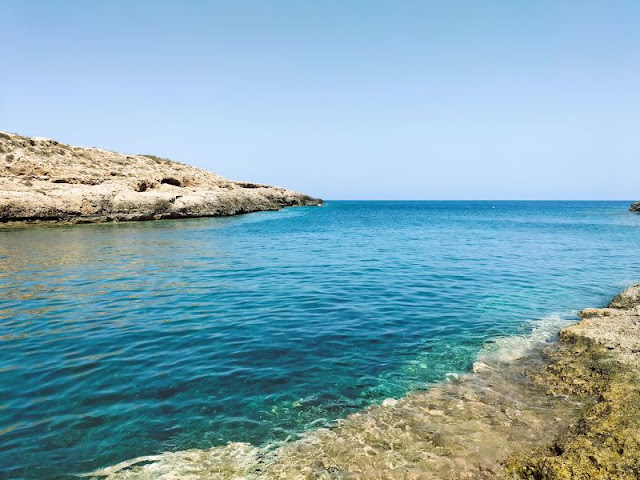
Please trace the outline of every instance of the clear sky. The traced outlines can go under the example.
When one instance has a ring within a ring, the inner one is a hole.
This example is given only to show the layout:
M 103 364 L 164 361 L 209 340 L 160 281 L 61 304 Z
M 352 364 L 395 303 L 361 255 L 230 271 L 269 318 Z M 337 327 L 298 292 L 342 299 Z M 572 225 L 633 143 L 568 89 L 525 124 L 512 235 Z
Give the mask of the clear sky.
M 349 0 L 108 1 L 0 0 L 2 54 L 0 58 L 0 130 L 130 153 L 151 153 L 204 167 L 231 178 L 277 184 L 331 199 L 640 199 L 640 1 L 482 0 L 403 1 Z

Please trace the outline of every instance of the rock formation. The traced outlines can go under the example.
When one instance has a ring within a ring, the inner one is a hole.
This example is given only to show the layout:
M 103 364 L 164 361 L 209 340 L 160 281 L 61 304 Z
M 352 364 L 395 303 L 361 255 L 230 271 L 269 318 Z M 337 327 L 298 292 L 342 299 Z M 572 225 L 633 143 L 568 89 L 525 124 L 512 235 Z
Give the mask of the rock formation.
M 633 203 L 630 207 L 630 211 L 635 212 L 636 212 L 640 213 L 640 202 L 635 202 L 637 203 Z
M 126 155 L 101 149 L 72 146 L 49 139 L 30 138 L 0 131 L 0 222 L 62 222 L 77 223 L 213 216 L 226 216 L 257 211 L 274 210 L 289 206 L 320 205 L 321 200 L 283 188 L 230 180 L 199 168 L 151 155 Z
M 551 444 L 532 454 L 521 455 L 515 462 L 512 471 L 517 478 L 534 479 L 640 479 L 640 285 L 636 285 L 619 294 L 606 308 L 583 310 L 580 314 L 584 320 L 561 330 L 559 349 L 551 354 L 552 363 L 536 377 L 546 387 L 550 396 L 567 395 L 585 399 L 585 408 L 581 418 Z

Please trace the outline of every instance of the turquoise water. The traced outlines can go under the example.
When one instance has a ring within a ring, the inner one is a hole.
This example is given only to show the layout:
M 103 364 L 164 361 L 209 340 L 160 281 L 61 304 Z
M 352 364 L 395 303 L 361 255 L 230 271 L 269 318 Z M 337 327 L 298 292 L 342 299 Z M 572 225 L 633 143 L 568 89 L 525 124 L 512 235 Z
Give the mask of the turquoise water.
M 142 455 L 243 441 L 261 445 L 294 437 L 305 429 L 316 428 L 368 405 L 442 380 L 447 373 L 468 370 L 480 348 L 497 337 L 525 333 L 550 314 L 569 316 L 578 308 L 601 305 L 624 287 L 640 280 L 640 215 L 627 212 L 628 202 L 330 202 L 324 207 L 297 208 L 228 218 L 94 225 L 0 229 L 0 478 L 62 478 Z

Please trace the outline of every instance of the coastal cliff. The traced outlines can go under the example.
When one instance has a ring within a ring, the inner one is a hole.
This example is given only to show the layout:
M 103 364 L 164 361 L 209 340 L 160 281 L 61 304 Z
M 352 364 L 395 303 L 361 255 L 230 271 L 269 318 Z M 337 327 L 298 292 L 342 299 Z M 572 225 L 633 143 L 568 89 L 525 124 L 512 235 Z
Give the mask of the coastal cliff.
M 26 137 L 0 131 L 0 223 L 15 222 L 50 222 L 83 223 L 233 215 L 258 211 L 277 210 L 284 207 L 318 205 L 323 202 L 319 199 L 283 188 L 246 182 L 231 181 L 219 175 L 191 166 L 151 155 L 126 155 L 101 149 L 72 146 L 54 140 Z

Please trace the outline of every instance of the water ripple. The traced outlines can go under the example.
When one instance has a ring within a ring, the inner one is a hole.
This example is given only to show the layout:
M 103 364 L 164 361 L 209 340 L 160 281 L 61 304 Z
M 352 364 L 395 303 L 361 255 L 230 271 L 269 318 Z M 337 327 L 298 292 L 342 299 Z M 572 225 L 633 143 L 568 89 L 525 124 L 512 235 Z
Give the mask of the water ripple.
M 60 478 L 143 455 L 239 442 L 264 445 L 289 439 L 377 402 L 430 386 L 453 372 L 468 371 L 478 355 L 510 335 L 525 335 L 552 311 L 569 311 L 601 303 L 626 285 L 640 279 L 640 216 L 628 214 L 623 202 L 493 202 L 494 210 L 482 202 L 330 202 L 327 207 L 258 213 L 237 218 L 60 227 L 2 229 L 0 241 L 0 476 L 10 478 Z

